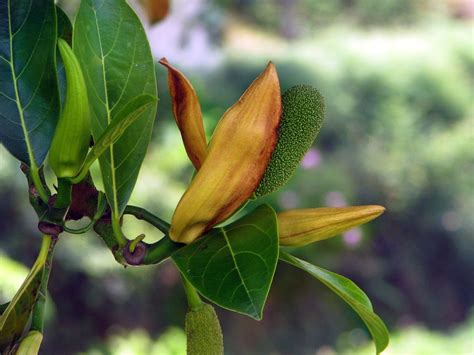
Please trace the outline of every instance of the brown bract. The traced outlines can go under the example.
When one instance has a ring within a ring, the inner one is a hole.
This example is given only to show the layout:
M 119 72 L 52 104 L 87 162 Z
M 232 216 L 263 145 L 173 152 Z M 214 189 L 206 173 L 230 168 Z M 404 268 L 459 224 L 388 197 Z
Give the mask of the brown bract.
M 165 57 L 158 62 L 168 68 L 168 81 L 169 91 L 171 96 L 173 113 L 184 143 L 187 154 L 194 166 L 198 170 L 204 161 L 207 154 L 207 145 L 203 123 L 201 109 L 197 95 L 193 87 L 187 78 L 179 71 L 169 64 Z
M 278 138 L 278 129 L 281 113 L 281 97 L 278 76 L 274 65 L 270 62 L 265 70 L 251 85 L 237 102 L 229 109 L 224 114 L 216 128 L 208 149 L 206 159 L 177 206 L 172 221 L 170 232 L 171 239 L 178 242 L 190 243 L 217 224 L 226 219 L 231 215 L 246 201 L 250 198 L 258 185 L 265 171 Z
M 332 208 L 296 209 L 278 213 L 278 218 L 280 245 L 285 246 L 303 246 L 310 243 L 330 238 L 359 225 L 366 223 L 374 219 L 380 215 L 385 211 L 385 207 L 374 205 L 362 206 Z

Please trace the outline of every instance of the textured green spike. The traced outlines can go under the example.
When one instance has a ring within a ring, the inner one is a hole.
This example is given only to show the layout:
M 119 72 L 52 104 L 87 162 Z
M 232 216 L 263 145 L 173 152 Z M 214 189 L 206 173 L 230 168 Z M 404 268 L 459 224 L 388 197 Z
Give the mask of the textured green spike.
M 255 191 L 255 196 L 258 197 L 272 193 L 285 184 L 291 177 L 306 153 L 313 143 L 321 127 L 324 118 L 325 108 L 323 96 L 313 87 L 306 85 L 298 85 L 287 90 L 282 96 L 282 115 L 279 130 L 279 137 L 277 145 L 273 153 L 264 175 L 259 185 Z
M 223 345 L 223 338 L 221 329 L 218 318 L 214 309 L 210 304 L 203 304 L 201 307 L 195 310 L 189 310 L 185 319 L 185 329 L 187 337 L 187 355 L 220 355 L 224 354 Z

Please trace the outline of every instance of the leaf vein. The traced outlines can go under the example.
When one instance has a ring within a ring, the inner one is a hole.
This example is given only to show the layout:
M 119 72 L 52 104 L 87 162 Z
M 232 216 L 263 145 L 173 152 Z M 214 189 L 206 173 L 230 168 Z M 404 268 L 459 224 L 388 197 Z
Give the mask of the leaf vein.
M 19 80 L 22 76 L 28 67 L 31 62 L 35 52 L 37 49 L 39 43 L 43 34 L 45 27 L 45 25 L 46 21 L 43 21 L 43 22 L 36 41 L 34 46 L 28 59 L 24 66 L 21 70 L 19 74 L 16 78 L 16 80 Z
M 230 252 L 231 255 L 235 265 L 236 265 L 236 269 L 238 273 L 248 297 L 251 303 L 254 310 L 255 314 L 258 314 L 257 309 L 252 298 L 251 297 L 247 288 L 247 285 L 245 284 L 245 280 L 242 275 L 238 264 L 235 258 L 235 255 L 229 240 L 228 237 L 227 233 L 223 228 L 222 230 L 223 234 L 228 245 Z
M 13 38 L 21 31 L 25 24 L 26 23 L 31 11 L 32 5 L 34 0 L 30 0 L 29 5 L 28 11 L 24 19 L 24 20 L 17 30 L 13 33 L 12 33 L 11 37 Z

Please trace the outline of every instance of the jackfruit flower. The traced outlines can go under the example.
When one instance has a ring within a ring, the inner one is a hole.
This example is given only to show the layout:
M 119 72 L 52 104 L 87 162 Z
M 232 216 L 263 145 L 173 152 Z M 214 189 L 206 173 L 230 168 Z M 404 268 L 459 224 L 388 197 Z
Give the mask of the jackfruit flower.
M 175 119 L 182 136 L 186 151 L 197 172 L 193 180 L 179 202 L 172 219 L 169 237 L 176 242 L 190 243 L 230 216 L 251 197 L 266 195 L 280 188 L 291 176 L 318 133 L 324 118 L 324 101 L 322 95 L 314 88 L 304 85 L 294 86 L 280 96 L 279 81 L 274 65 L 270 62 L 266 69 L 251 85 L 238 101 L 223 115 L 216 128 L 209 146 L 207 146 L 199 100 L 189 80 L 163 58 L 160 62 L 168 69 L 168 82 Z M 371 205 L 339 208 L 296 209 L 278 213 L 280 246 L 302 246 L 338 235 L 345 231 L 375 219 L 385 210 L 382 206 Z
M 190 243 L 219 223 L 227 219 L 244 203 L 251 197 L 262 179 L 278 139 L 278 130 L 281 114 L 281 96 L 277 71 L 273 64 L 269 63 L 266 68 L 249 87 L 237 102 L 224 113 L 217 126 L 207 149 L 204 144 L 201 113 L 197 97 L 189 81 L 179 72 L 169 65 L 165 59 L 160 62 L 168 68 L 169 78 L 169 85 L 173 103 L 173 111 L 189 157 L 198 171 L 179 202 L 172 219 L 169 235 L 174 242 Z

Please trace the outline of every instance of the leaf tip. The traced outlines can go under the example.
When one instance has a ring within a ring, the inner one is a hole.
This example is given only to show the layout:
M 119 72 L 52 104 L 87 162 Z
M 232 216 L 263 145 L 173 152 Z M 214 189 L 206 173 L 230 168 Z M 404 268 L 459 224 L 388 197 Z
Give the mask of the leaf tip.
M 276 77 L 278 80 L 278 76 L 276 66 L 272 61 L 269 61 L 263 73 L 265 75 Z

